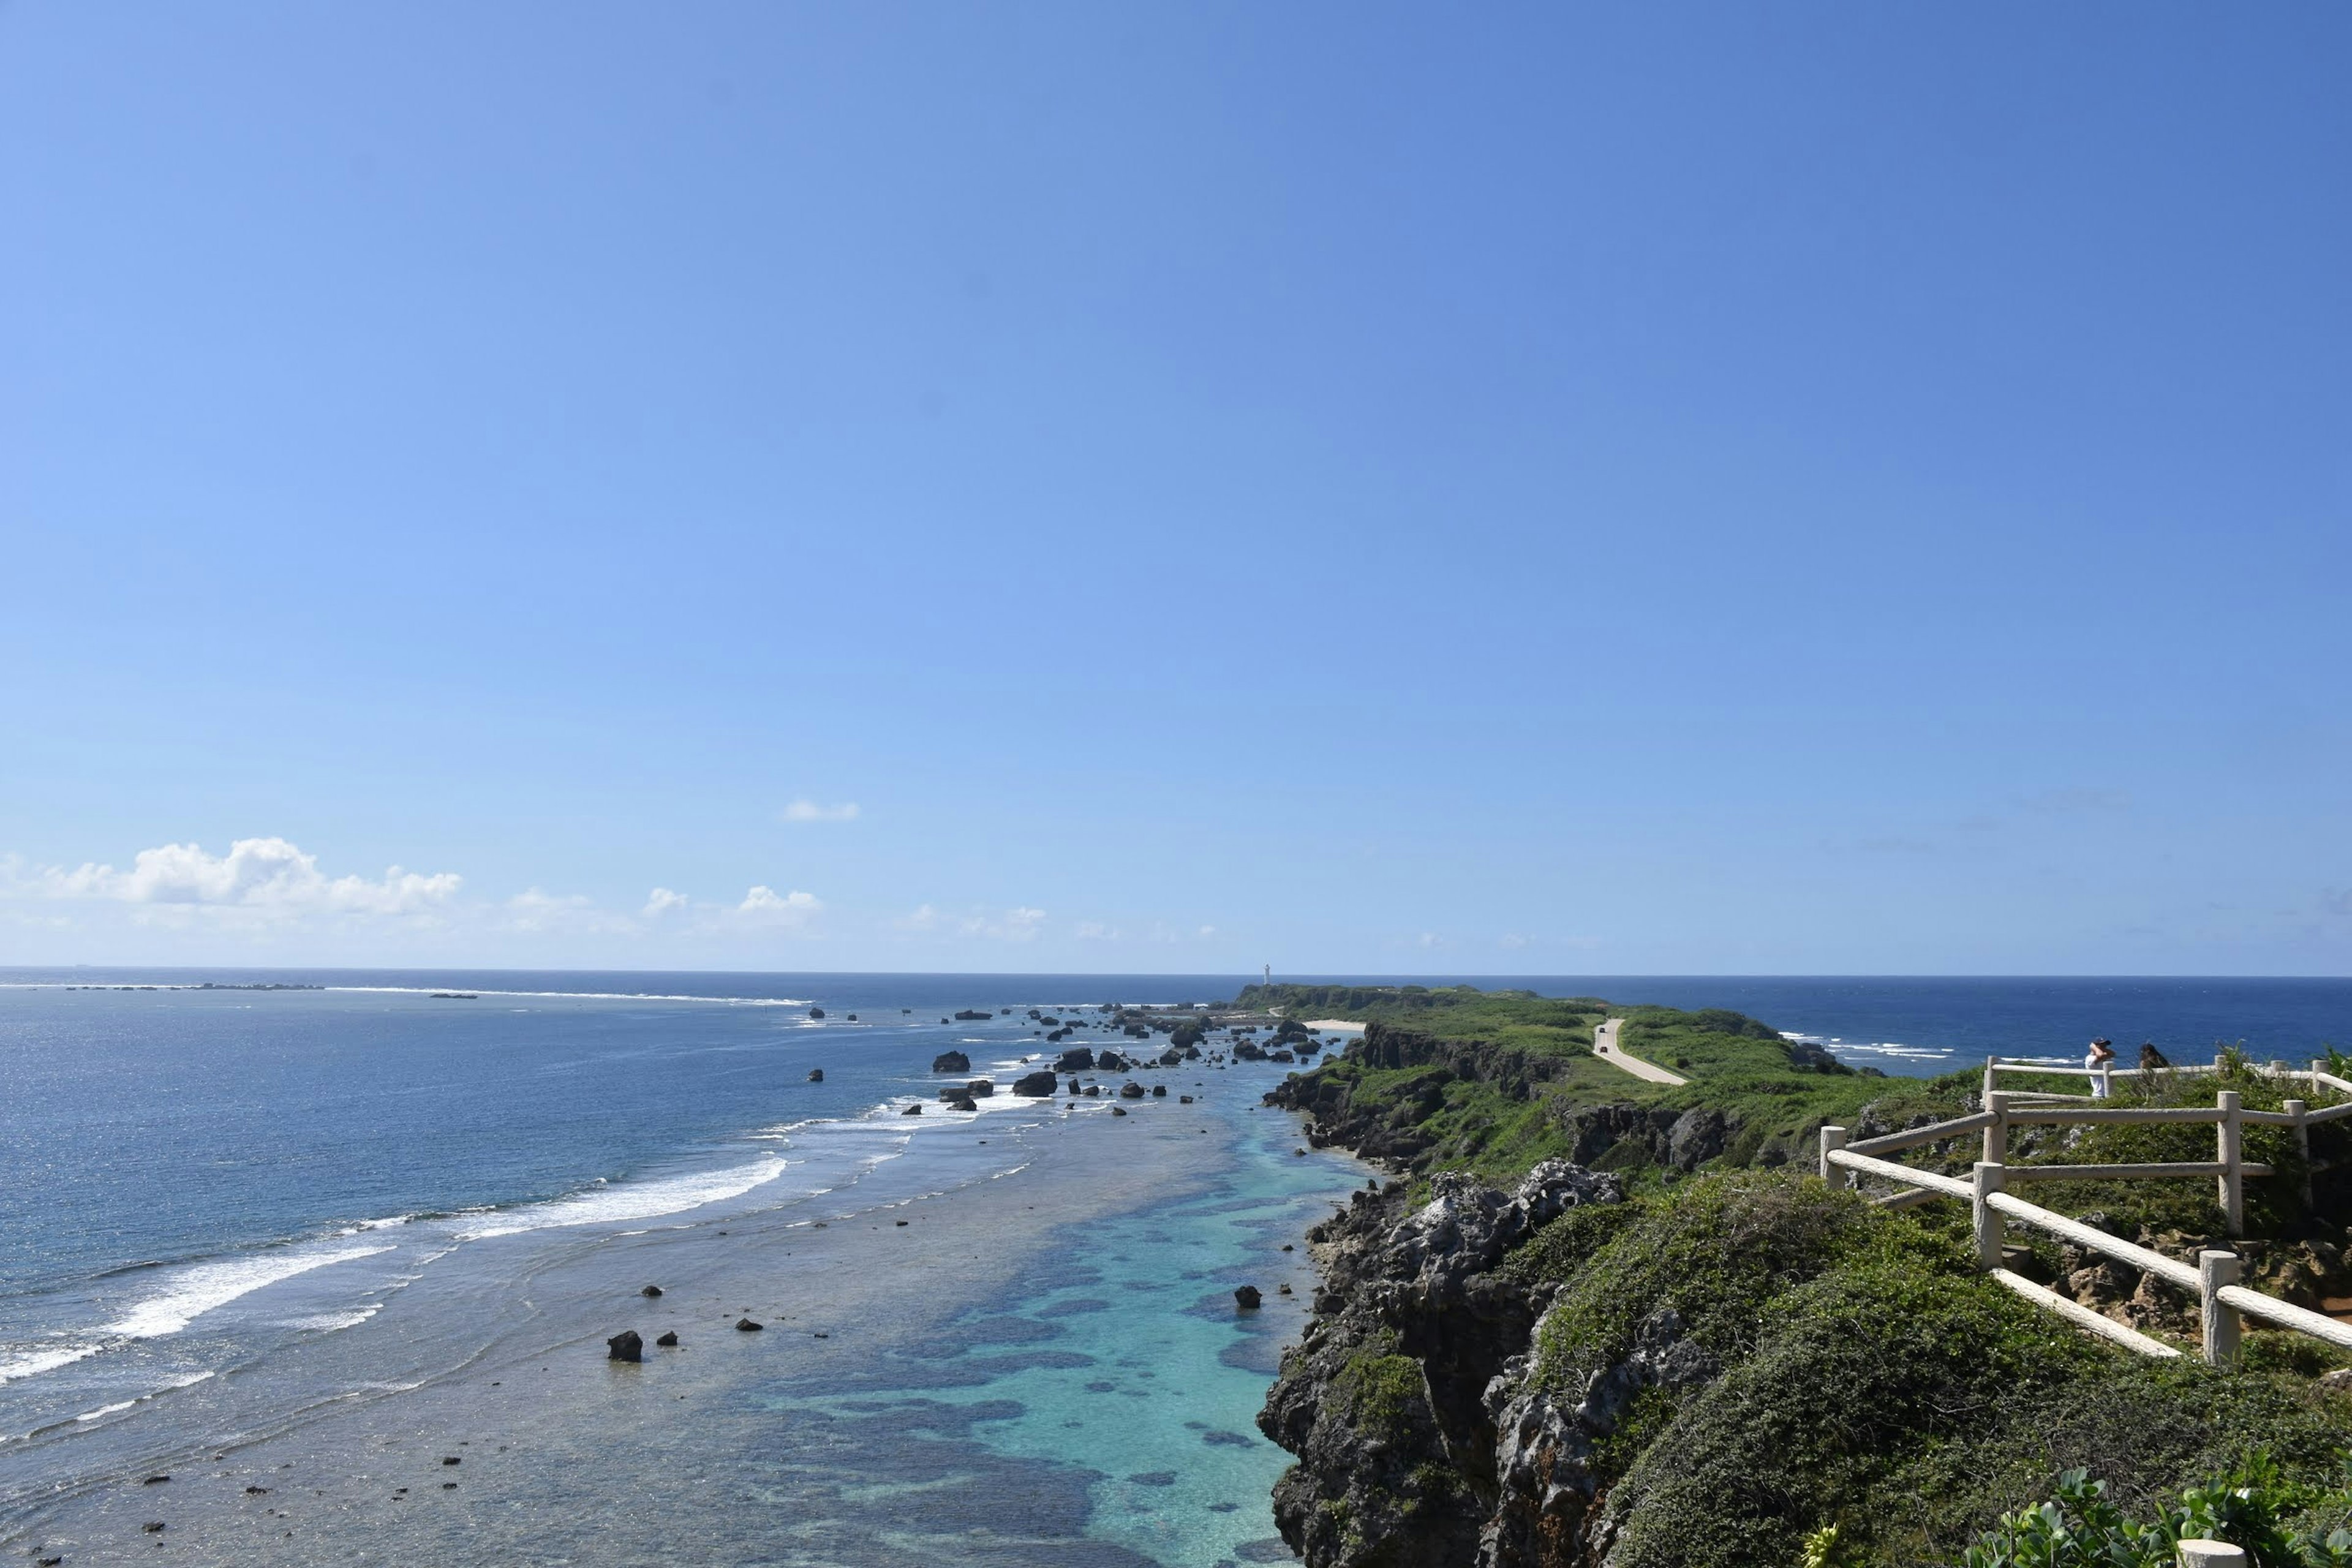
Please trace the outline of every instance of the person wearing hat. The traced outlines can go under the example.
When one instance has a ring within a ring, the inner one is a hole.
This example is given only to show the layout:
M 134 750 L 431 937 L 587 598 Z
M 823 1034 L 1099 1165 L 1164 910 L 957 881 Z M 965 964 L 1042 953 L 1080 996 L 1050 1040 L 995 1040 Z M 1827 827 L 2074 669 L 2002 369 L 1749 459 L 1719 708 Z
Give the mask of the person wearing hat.
M 2105 1100 L 2109 1092 L 2109 1065 L 2117 1058 L 2109 1039 L 2099 1037 L 2091 1042 L 2084 1065 L 2090 1069 L 2091 1097 L 2095 1100 Z

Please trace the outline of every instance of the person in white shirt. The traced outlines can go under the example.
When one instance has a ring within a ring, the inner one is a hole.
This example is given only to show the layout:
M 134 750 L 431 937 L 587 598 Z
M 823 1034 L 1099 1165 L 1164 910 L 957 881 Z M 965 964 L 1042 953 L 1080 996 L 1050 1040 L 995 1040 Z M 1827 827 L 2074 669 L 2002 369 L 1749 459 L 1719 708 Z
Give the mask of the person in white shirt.
M 2108 1099 L 2110 1083 L 2109 1068 L 2116 1055 L 2109 1040 L 2101 1037 L 2091 1042 L 2084 1064 L 2090 1070 L 2091 1097 L 2095 1100 Z

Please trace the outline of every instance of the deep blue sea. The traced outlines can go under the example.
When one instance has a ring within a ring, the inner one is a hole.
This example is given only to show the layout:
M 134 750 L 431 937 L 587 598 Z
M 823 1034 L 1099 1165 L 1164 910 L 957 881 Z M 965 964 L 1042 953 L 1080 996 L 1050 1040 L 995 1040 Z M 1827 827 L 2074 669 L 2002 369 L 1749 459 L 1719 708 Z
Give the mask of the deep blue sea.
M 976 1120 L 939 1107 L 930 1058 L 953 1046 L 986 1073 L 1045 1048 L 1026 1009 L 1091 1019 L 1102 1003 L 1206 1001 L 1232 995 L 1239 977 L 0 970 L 0 1471 L 15 1450 L 19 1489 L 0 1485 L 0 1521 L 131 1466 L 293 1424 L 299 1412 L 436 1382 L 523 1342 L 493 1303 L 519 1278 L 552 1281 L 665 1229 L 748 1227 L 760 1217 L 860 1215 L 1025 1170 L 1069 1109 L 987 1100 Z M 870 1467 L 931 1454 L 941 1474 L 1063 1478 L 1040 1514 L 1118 1561 L 1212 1565 L 1264 1551 L 1265 1490 L 1284 1463 L 1249 1425 L 1272 1366 L 1272 1329 L 1234 1321 L 1229 1280 L 1304 1265 L 1277 1248 L 1362 1173 L 1337 1157 L 1293 1158 L 1287 1119 L 1253 1107 L 1282 1068 L 1234 1066 L 1199 1107 L 1202 1155 L 1160 1199 L 1129 1196 L 1088 1222 L 1083 1258 L 1018 1238 L 1036 1258 L 1021 1290 L 975 1267 L 968 1287 L 927 1276 L 920 1308 L 949 1326 L 952 1363 L 878 1352 L 854 1373 L 776 1379 L 758 1405 L 845 1434 L 884 1384 L 955 1432 L 871 1446 Z M 1741 1011 L 1885 1071 L 1933 1074 L 2001 1056 L 2074 1058 L 2093 1034 L 2197 1062 L 2223 1041 L 2296 1062 L 2352 1037 L 2352 980 L 1477 977 L 1477 984 Z M 881 1525 L 856 1536 L 856 1506 L 833 1499 L 844 1561 L 897 1562 Z M 987 1561 L 1066 1561 L 1042 1544 Z M 1027 1352 L 988 1349 L 990 1333 L 1024 1341 Z

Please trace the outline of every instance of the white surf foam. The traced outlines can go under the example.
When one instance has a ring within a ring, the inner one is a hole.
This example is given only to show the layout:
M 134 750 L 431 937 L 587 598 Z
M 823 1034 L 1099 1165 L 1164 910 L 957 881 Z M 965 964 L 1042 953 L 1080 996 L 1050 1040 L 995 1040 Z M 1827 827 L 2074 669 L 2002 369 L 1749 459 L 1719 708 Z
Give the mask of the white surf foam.
M 585 1000 L 648 1001 L 702 1003 L 729 1005 L 779 1007 L 811 1005 L 811 1000 L 785 997 L 732 997 L 690 994 L 609 993 L 584 993 L 565 991 L 480 989 L 459 987 L 383 986 L 322 986 L 323 990 L 344 993 L 433 995 L 460 993 L 467 997 L 514 997 Z
M 787 1161 L 770 1153 L 750 1164 L 717 1171 L 602 1188 L 542 1204 L 482 1215 L 466 1221 L 456 1234 L 460 1240 L 475 1240 L 539 1229 L 606 1222 L 625 1222 L 658 1217 L 743 1194 L 777 1178 L 787 1167 Z
M 106 1331 L 137 1339 L 163 1337 L 183 1331 L 196 1318 L 251 1292 L 316 1268 L 393 1250 L 386 1247 L 360 1247 L 321 1251 L 274 1252 L 258 1256 L 226 1258 L 193 1266 L 171 1278 L 161 1293 L 133 1306 L 122 1320 L 107 1326 Z
M 103 1347 L 94 1344 L 77 1344 L 16 1353 L 0 1361 L 0 1383 L 31 1376 L 75 1363 L 99 1352 Z

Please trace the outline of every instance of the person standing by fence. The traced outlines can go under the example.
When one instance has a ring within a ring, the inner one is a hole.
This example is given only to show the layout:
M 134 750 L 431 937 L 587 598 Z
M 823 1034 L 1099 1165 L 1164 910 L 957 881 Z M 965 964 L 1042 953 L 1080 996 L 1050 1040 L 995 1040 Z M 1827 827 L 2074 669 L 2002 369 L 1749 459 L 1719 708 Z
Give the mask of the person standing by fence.
M 2110 1084 L 2109 1068 L 2116 1055 L 2110 1041 L 2103 1037 L 2091 1041 L 2084 1065 L 2091 1070 L 2090 1082 L 2092 1099 L 2098 1100 L 2108 1099 Z

